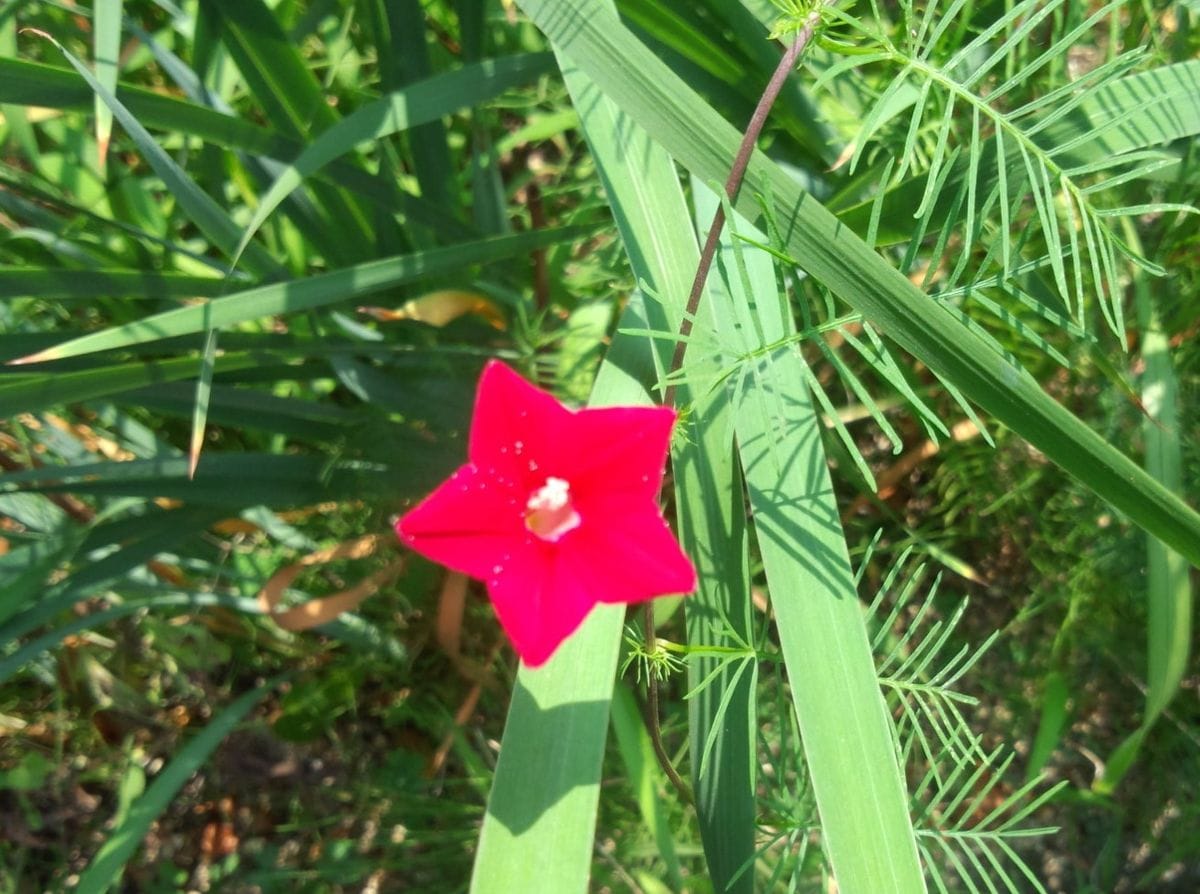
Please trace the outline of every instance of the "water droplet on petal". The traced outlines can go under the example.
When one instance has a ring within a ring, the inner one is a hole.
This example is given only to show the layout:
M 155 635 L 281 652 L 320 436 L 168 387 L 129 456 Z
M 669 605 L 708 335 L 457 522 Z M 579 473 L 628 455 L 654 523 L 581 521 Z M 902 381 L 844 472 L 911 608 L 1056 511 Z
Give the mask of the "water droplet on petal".
M 494 575 L 495 574 L 497 575 L 503 572 L 503 565 L 496 564 L 498 565 L 494 565 L 492 570 Z

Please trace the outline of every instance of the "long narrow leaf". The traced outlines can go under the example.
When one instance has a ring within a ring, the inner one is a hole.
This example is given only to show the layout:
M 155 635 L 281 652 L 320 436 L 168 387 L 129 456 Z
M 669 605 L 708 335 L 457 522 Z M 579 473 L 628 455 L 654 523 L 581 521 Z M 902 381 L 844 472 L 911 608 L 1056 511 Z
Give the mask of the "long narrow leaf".
M 164 182 L 199 228 L 227 255 L 232 255 L 241 231 L 221 207 L 195 184 L 177 164 L 155 141 L 133 114 L 69 51 L 48 34 L 43 34 L 64 56 L 130 135 L 147 161 Z M 284 269 L 258 246 L 247 255 L 248 266 L 257 274 L 279 276 Z
M 577 226 L 520 233 L 387 258 L 296 281 L 271 284 L 218 298 L 206 303 L 162 312 L 131 323 L 83 336 L 10 363 L 31 363 L 89 354 L 227 326 L 279 314 L 292 313 L 355 300 L 387 288 L 424 277 L 527 253 L 536 248 L 565 241 L 586 232 Z
M 96 0 L 93 13 L 93 39 L 95 75 L 98 82 L 110 93 L 115 92 L 118 76 L 123 0 Z M 113 118 L 112 111 L 98 94 L 95 100 L 95 125 L 97 153 L 100 170 L 104 172 L 112 129 Z
M 752 360 L 757 375 L 745 378 L 733 399 L 738 448 L 805 754 L 820 817 L 822 839 L 840 891 L 853 894 L 924 892 L 925 888 L 908 811 L 908 800 L 860 606 L 821 438 L 821 421 L 811 402 L 804 360 L 798 352 L 787 350 Z M 772 297 L 777 287 L 771 258 L 764 252 L 744 248 L 750 293 L 739 280 L 724 277 L 729 299 L 712 303 L 717 335 L 728 354 L 746 353 L 745 333 L 755 332 L 754 315 L 768 344 L 794 334 L 794 322 Z M 724 271 L 733 267 L 733 237 L 723 239 Z M 699 207 L 713 207 L 710 195 Z
M 284 168 L 260 202 L 239 243 L 238 253 L 245 248 L 261 226 L 282 201 L 308 177 L 336 158 L 345 154 L 361 143 L 381 138 L 423 123 L 439 120 L 457 109 L 482 103 L 511 87 L 530 81 L 552 68 L 552 55 L 546 53 L 504 57 L 497 60 L 485 60 L 404 88 L 366 105 L 325 131 L 291 164 Z

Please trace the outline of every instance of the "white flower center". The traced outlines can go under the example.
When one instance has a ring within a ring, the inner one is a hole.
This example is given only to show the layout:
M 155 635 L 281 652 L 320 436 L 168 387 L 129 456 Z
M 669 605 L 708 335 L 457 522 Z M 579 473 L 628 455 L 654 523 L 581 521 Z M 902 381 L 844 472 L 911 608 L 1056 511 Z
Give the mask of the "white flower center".
M 552 476 L 547 478 L 545 484 L 531 495 L 526 504 L 525 520 L 528 530 L 545 541 L 554 542 L 581 524 L 581 518 L 571 502 L 569 482 Z

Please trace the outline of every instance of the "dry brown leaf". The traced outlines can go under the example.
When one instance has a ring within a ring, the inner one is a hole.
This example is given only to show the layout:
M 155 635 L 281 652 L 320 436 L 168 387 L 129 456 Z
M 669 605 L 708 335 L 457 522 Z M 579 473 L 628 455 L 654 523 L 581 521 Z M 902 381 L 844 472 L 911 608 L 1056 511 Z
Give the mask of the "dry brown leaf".
M 363 601 L 397 576 L 403 569 L 406 559 L 400 556 L 382 569 L 368 576 L 352 587 L 329 596 L 312 599 L 298 606 L 279 612 L 275 611 L 285 590 L 300 573 L 311 567 L 345 559 L 361 559 L 373 554 L 383 540 L 377 535 L 367 535 L 310 554 L 276 572 L 258 594 L 258 601 L 263 610 L 282 628 L 294 632 L 310 629 L 329 622 L 344 612 L 352 610 Z

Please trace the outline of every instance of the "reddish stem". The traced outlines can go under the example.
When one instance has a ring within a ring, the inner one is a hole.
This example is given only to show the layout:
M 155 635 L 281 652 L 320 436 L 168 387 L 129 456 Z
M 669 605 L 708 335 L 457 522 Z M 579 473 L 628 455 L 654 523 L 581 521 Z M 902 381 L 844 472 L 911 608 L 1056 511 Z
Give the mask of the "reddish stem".
M 730 202 L 735 201 L 764 124 L 785 82 L 814 33 L 819 19 L 819 12 L 813 11 L 781 59 L 758 103 L 744 134 L 725 186 L 725 192 Z M 692 321 L 695 317 L 725 221 L 724 205 L 717 208 L 707 235 L 679 331 L 670 369 L 673 374 L 682 367 L 688 337 L 693 329 Z M 647 725 L 655 754 L 661 767 L 685 803 L 692 803 L 692 793 L 673 766 L 663 744 L 659 718 L 657 680 L 652 669 L 648 675 L 646 715 Z M 657 640 L 652 611 L 647 603 L 643 616 L 646 647 L 651 653 L 656 649 Z M 665 389 L 664 404 L 673 406 L 676 386 L 672 384 Z

